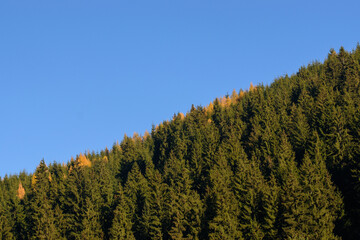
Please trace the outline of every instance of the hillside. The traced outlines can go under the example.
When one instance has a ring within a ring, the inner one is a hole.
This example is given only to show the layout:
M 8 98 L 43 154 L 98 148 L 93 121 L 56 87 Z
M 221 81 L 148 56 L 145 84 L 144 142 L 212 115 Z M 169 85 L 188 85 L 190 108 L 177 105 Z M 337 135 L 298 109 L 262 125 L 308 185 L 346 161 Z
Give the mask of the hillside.
M 143 135 L 125 136 L 121 143 L 115 143 L 111 149 L 105 149 L 99 153 L 89 152 L 80 154 L 66 164 L 54 163 L 48 166 L 42 160 L 33 174 L 22 173 L 0 179 L 0 239 L 339 239 L 360 239 L 360 101 L 360 45 L 354 51 L 348 52 L 341 48 L 337 54 L 333 49 L 323 63 L 316 62 L 301 68 L 296 74 L 276 79 L 270 86 L 257 85 L 215 100 L 206 107 L 193 107 L 187 114 L 177 113 L 171 121 L 165 121 Z

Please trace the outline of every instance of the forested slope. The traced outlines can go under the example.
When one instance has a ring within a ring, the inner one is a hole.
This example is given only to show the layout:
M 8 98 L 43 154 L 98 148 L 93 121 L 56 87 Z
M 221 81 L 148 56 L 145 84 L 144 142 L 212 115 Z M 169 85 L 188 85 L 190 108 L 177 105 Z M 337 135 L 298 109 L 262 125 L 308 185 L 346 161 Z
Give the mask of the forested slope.
M 342 47 L 338 54 L 332 49 L 324 63 L 313 63 L 300 69 L 298 73 L 277 79 L 269 86 L 252 86 L 246 91 L 233 92 L 231 96 L 216 99 L 206 107 L 194 107 L 186 114 L 176 114 L 171 121 L 165 121 L 143 135 L 125 136 L 121 143 L 97 153 L 82 153 L 66 164 L 54 163 L 48 166 L 42 160 L 33 174 L 22 173 L 12 176 L 7 176 L 0 181 L 0 239 L 338 239 L 360 239 L 360 45 L 355 50 L 347 53 Z

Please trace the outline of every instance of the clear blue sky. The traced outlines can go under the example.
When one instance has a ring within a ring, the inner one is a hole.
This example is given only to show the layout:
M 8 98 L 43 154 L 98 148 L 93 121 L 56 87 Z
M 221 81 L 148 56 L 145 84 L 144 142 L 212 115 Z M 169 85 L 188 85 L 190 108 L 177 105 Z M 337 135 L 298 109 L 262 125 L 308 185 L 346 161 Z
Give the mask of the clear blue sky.
M 323 61 L 331 48 L 353 50 L 360 39 L 359 1 L 213 1 L 209 0 L 121 1 L 63 0 L 59 1 L 39 0 L 0 1 L 0 176 L 17 173 L 24 169 L 32 173 L 42 158 L 47 162 L 66 162 L 73 156 L 88 149 L 98 151 L 123 138 L 124 133 L 131 135 L 135 132 L 143 133 L 146 129 L 150 130 L 152 125 L 171 118 L 174 113 L 188 111 L 192 105 L 206 105 L 215 98 L 240 89 L 247 89 L 251 82 L 269 84 L 278 76 L 295 73 L 299 67 L 315 60 Z

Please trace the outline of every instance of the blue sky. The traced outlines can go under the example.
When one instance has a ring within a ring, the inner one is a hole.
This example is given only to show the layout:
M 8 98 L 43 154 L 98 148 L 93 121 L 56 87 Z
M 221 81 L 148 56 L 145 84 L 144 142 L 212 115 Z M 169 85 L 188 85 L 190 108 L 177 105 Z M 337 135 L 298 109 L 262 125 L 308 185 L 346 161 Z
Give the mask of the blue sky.
M 33 172 L 42 158 L 47 162 L 66 162 L 73 156 L 87 150 L 99 151 L 121 139 L 126 132 L 129 136 L 136 132 L 142 134 L 146 129 L 150 130 L 152 125 L 171 118 L 174 113 L 188 111 L 192 105 L 206 105 L 215 98 L 240 89 L 247 89 L 251 82 L 269 84 L 278 76 L 296 73 L 298 68 L 315 60 L 323 61 L 331 48 L 338 49 L 342 46 L 351 51 L 360 40 L 359 1 L 199 1 L 195 0 L 139 1 L 111 1 L 73 0 L 51 1 L 47 0 L 19 1 L 4 0 L 0 3 L 0 176 L 17 173 L 23 170 Z

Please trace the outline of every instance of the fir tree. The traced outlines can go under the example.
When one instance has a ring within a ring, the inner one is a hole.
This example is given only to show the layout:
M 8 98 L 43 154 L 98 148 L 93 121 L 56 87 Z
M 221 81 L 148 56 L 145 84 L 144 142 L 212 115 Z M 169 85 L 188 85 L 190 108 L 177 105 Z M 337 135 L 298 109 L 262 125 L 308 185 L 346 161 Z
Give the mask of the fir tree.
M 212 186 L 212 191 L 210 192 L 210 196 L 213 200 L 213 206 L 207 206 L 214 209 L 214 216 L 209 222 L 209 239 L 239 239 L 243 237 L 239 229 L 239 224 L 237 220 L 237 216 L 239 215 L 239 211 L 234 194 L 232 192 L 230 187 L 231 175 L 232 177 L 231 171 L 223 154 L 221 149 L 218 154 L 215 165 L 210 171 L 210 178 Z
M 89 198 L 85 198 L 85 203 L 86 205 L 85 210 L 86 208 L 82 222 L 83 228 L 81 232 L 81 239 L 88 240 L 92 240 L 103 239 L 104 235 L 104 234 L 101 228 L 100 218 L 100 214 L 99 213 L 92 202 Z
M 29 218 L 31 222 L 31 239 L 59 239 L 60 235 L 55 225 L 55 220 L 53 212 L 51 203 L 49 199 L 50 181 L 50 173 L 43 159 L 36 170 L 33 176 L 35 180 L 32 186 L 33 190 L 30 196 L 29 203 Z
M 110 230 L 110 239 L 118 240 L 125 239 L 134 240 L 135 238 L 132 231 L 132 223 L 130 217 L 128 206 L 128 203 L 125 196 L 121 186 L 120 184 L 118 195 L 116 199 L 117 205 L 114 211 L 114 216 L 111 229 Z
M 9 240 L 14 239 L 14 237 L 12 231 L 12 227 L 9 220 L 9 217 L 1 203 L 0 201 L 0 239 Z

